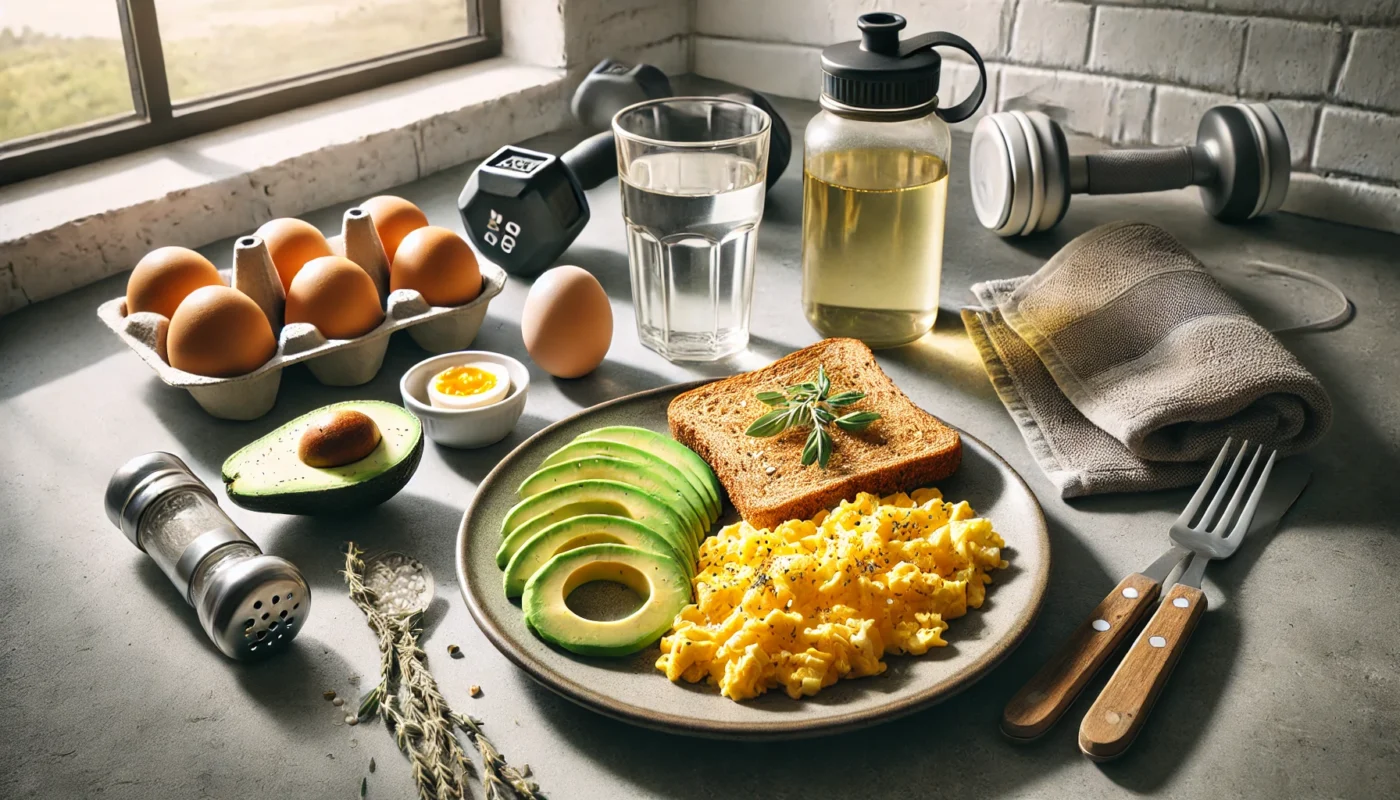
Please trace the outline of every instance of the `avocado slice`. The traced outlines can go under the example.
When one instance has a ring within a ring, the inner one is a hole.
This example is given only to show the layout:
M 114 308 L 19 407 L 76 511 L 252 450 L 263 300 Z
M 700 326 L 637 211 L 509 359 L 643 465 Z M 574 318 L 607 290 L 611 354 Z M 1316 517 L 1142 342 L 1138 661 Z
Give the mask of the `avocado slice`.
M 641 523 L 631 519 L 614 516 L 591 514 L 571 518 L 548 527 L 536 534 L 511 557 L 504 576 L 504 586 L 507 597 L 517 597 L 521 595 L 529 578 L 557 554 L 582 546 L 604 543 L 623 544 L 675 559 L 686 573 L 688 579 L 692 575 L 695 562 L 675 550 L 665 539 Z
M 648 451 L 626 444 L 602 440 L 576 440 L 549 455 L 541 464 L 541 469 L 580 459 L 600 456 L 618 459 L 646 465 L 655 470 L 661 470 L 673 476 L 680 489 L 685 493 L 693 506 L 703 507 L 705 511 L 702 517 L 708 525 L 712 525 L 720 516 L 721 510 L 697 479 L 692 478 L 688 471 Z
M 574 653 L 598 656 L 624 656 L 646 648 L 657 640 L 671 627 L 676 616 L 691 600 L 691 589 L 688 577 L 674 559 L 638 548 L 617 544 L 593 544 L 566 551 L 550 559 L 526 584 L 522 604 L 527 624 L 543 639 Z M 591 620 L 574 613 L 566 603 L 566 598 L 581 584 L 601 580 L 623 583 L 645 598 L 640 608 L 622 619 L 607 621 Z
M 669 510 L 677 523 L 677 530 L 690 536 L 697 546 L 708 531 L 678 497 L 659 495 L 623 481 L 604 479 L 585 478 L 555 487 L 539 494 L 524 499 L 508 510 L 502 522 L 502 536 L 507 537 L 517 528 L 536 517 L 574 504 L 600 501 L 614 504 L 617 510 L 601 512 L 646 521 L 635 514 L 650 510 L 650 504 Z
M 518 494 L 525 499 L 561 485 L 587 479 L 613 480 L 634 486 L 665 502 L 696 530 L 708 532 L 710 522 L 705 505 L 693 506 L 690 499 L 693 488 L 674 470 L 652 469 L 649 465 L 608 457 L 599 456 L 563 462 L 540 470 L 527 478 L 518 489 Z
M 229 499 L 237 505 L 254 511 L 289 514 L 319 514 L 367 508 L 384 502 L 399 492 L 417 470 L 424 449 L 421 422 L 404 408 L 387 402 L 362 400 L 337 403 L 302 415 L 238 450 L 223 463 L 222 476 Z M 380 442 L 366 457 L 341 467 L 313 468 L 298 459 L 298 441 L 312 421 L 326 411 L 344 408 L 361 412 L 373 419 L 381 434 Z
M 648 493 L 619 482 L 603 480 L 586 480 L 560 486 L 522 501 L 508 512 L 502 526 L 503 539 L 497 554 L 498 567 L 505 568 L 516 551 L 543 529 L 570 518 L 586 514 L 604 514 L 629 518 L 642 523 L 667 540 L 677 552 L 682 552 L 693 561 L 696 555 L 696 543 L 694 531 L 672 508 Z
M 644 428 L 629 426 L 609 426 L 581 434 L 575 441 L 607 441 L 630 445 L 650 452 L 681 467 L 694 487 L 708 494 L 715 508 L 721 507 L 721 487 L 711 467 L 693 451 L 666 435 Z

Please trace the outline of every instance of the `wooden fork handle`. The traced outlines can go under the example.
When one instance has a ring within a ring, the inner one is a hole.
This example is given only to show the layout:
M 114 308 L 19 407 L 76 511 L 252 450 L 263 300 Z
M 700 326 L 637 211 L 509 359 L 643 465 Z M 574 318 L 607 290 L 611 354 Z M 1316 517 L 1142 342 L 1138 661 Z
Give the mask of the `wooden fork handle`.
M 1200 589 L 1179 584 L 1170 589 L 1160 606 L 1139 635 L 1101 693 L 1081 722 L 1078 745 L 1085 755 L 1097 761 L 1106 761 L 1120 756 L 1137 736 L 1207 605 L 1206 597 Z
M 1061 649 L 1008 703 L 1003 714 L 1001 729 L 1009 737 L 1029 740 L 1043 735 L 1064 713 L 1090 679 L 1120 645 L 1160 593 L 1160 583 L 1140 573 L 1126 576 L 1098 605 L 1076 630 Z

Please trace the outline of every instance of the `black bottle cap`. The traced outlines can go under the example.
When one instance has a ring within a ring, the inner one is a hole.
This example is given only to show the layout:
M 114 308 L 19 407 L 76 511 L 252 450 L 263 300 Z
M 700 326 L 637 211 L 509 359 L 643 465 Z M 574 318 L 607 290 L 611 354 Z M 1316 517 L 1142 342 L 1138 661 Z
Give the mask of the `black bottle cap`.
M 930 33 L 901 41 L 898 33 L 906 27 L 906 19 L 898 14 L 880 12 L 861 15 L 856 23 L 863 38 L 830 46 L 822 51 L 823 83 L 822 106 L 836 113 L 876 116 L 882 118 L 913 118 L 935 111 L 946 121 L 956 122 L 967 118 L 976 110 L 985 94 L 986 83 L 985 68 L 978 52 L 961 37 L 942 32 Z M 951 109 L 936 109 L 942 59 L 933 47 L 948 46 L 964 51 L 974 59 L 979 71 L 979 83 L 971 96 Z

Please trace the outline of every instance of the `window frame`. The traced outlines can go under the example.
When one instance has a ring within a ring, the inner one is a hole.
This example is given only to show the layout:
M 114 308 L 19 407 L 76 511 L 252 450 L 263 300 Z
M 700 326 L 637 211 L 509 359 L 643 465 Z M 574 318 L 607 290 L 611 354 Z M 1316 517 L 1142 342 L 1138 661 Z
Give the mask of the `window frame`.
M 433 72 L 499 55 L 501 48 L 499 0 L 461 0 L 468 5 L 469 19 L 476 19 L 478 32 L 446 41 L 246 88 L 178 103 L 171 102 L 154 0 L 116 0 L 134 106 L 134 113 L 0 143 L 0 187 L 155 146 Z

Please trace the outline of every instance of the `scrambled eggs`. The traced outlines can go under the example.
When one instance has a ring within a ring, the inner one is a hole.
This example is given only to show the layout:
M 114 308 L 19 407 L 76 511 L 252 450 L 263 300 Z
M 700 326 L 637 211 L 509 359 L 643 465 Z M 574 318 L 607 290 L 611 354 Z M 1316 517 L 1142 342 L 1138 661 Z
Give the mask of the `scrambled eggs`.
M 694 584 L 696 600 L 677 615 L 671 633 L 662 639 L 658 667 L 670 680 L 711 681 L 731 700 L 746 700 L 781 685 L 792 698 L 811 695 L 841 679 L 877 675 L 887 668 L 881 657 L 887 652 L 918 655 L 942 645 L 947 621 L 982 605 L 991 571 L 1009 565 L 1000 555 L 1005 543 L 987 519 L 977 518 L 968 503 L 946 503 L 937 489 L 921 489 L 882 498 L 866 493 L 810 520 L 790 520 L 769 531 L 740 521 L 702 543 Z

